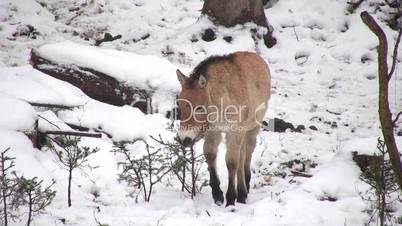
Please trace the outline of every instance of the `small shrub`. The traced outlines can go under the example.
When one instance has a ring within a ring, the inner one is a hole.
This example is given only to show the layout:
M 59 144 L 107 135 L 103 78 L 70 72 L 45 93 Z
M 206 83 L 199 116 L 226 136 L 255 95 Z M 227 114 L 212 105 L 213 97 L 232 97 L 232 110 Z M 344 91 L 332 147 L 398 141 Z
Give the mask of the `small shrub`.
M 1 219 L 0 220 L 1 225 L 8 226 L 9 220 L 18 218 L 18 217 L 13 210 L 17 210 L 18 206 L 12 204 L 11 202 L 14 196 L 14 192 L 15 188 L 18 184 L 18 182 L 14 176 L 15 173 L 13 169 L 15 165 L 15 158 L 7 156 L 7 152 L 11 149 L 8 148 L 0 153 L 0 195 L 1 193 L 0 199 L 2 208 L 0 210 Z
M 120 154 L 123 156 L 123 160 L 117 163 L 122 170 L 119 174 L 119 181 L 125 181 L 131 186 L 138 189 L 141 193 L 142 191 L 145 201 L 149 202 L 151 197 L 154 185 L 161 181 L 165 175 L 166 175 L 172 170 L 167 160 L 168 156 L 161 148 L 150 146 L 146 140 L 141 138 L 136 140 L 115 143 L 115 148 L 112 152 Z M 141 153 L 141 152 L 145 154 L 134 155 L 134 153 Z
M 197 155 L 193 147 L 189 148 L 185 148 L 184 146 L 179 143 L 175 141 L 167 141 L 163 140 L 161 136 L 155 138 L 151 136 L 152 139 L 158 143 L 165 149 L 166 149 L 170 156 L 169 160 L 172 170 L 174 174 L 180 182 L 182 191 L 186 191 L 191 195 L 192 200 L 201 189 L 197 184 L 199 180 L 200 173 L 204 159 L 203 154 Z
M 55 182 L 46 187 L 42 187 L 43 180 L 39 180 L 35 177 L 31 179 L 28 179 L 22 176 L 23 177 L 18 178 L 18 185 L 16 191 L 17 194 L 15 200 L 14 198 L 14 203 L 18 206 L 28 206 L 28 213 L 27 226 L 29 226 L 33 220 L 33 217 L 43 212 L 47 206 L 51 204 L 56 194 L 56 192 L 51 189 Z
M 61 136 L 56 138 L 50 138 L 53 142 L 50 148 L 55 155 L 58 162 L 67 170 L 69 174 L 68 179 L 68 192 L 67 196 L 68 200 L 68 204 L 69 208 L 72 205 L 71 200 L 71 185 L 73 174 L 73 169 L 81 169 L 85 166 L 89 166 L 87 163 L 89 156 L 99 151 L 99 148 L 92 148 L 84 146 L 79 145 L 81 138 L 77 136 Z
M 388 225 L 385 222 L 391 222 L 393 217 L 390 210 L 391 208 L 391 204 L 396 200 L 392 200 L 392 194 L 399 190 L 396 180 L 396 178 L 389 161 L 386 157 L 387 153 L 385 146 L 384 141 L 378 138 L 377 148 L 380 153 L 379 155 L 369 156 L 370 158 L 365 162 L 369 163 L 362 170 L 362 174 L 360 178 L 370 186 L 367 197 L 361 197 L 370 202 L 372 207 L 369 211 L 371 214 L 370 222 L 374 218 L 377 213 L 378 216 L 377 220 L 380 226 Z M 356 156 L 353 158 L 356 159 Z

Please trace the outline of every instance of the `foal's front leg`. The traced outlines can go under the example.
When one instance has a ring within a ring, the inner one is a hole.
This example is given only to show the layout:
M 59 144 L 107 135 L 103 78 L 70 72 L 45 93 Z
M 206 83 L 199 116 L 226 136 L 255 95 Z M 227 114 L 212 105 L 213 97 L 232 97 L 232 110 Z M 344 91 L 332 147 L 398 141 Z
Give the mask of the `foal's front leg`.
M 204 154 L 206 161 L 208 165 L 208 170 L 210 175 L 210 179 L 209 183 L 211 187 L 212 191 L 212 195 L 215 203 L 219 205 L 223 204 L 224 199 L 222 190 L 220 188 L 220 183 L 219 178 L 217 174 L 216 167 L 216 158 L 218 150 L 218 147 L 221 140 L 221 133 L 219 132 L 214 132 L 212 131 L 207 133 L 205 137 L 204 148 Z
M 226 198 L 227 202 L 226 206 L 233 205 L 235 204 L 235 202 L 237 195 L 236 189 L 235 184 L 236 186 L 236 180 L 237 172 L 240 162 L 240 156 L 241 148 L 244 137 L 244 133 L 242 132 L 233 132 L 231 131 L 226 134 L 226 144 L 227 148 L 226 157 L 226 163 L 228 171 L 228 189 L 226 194 Z

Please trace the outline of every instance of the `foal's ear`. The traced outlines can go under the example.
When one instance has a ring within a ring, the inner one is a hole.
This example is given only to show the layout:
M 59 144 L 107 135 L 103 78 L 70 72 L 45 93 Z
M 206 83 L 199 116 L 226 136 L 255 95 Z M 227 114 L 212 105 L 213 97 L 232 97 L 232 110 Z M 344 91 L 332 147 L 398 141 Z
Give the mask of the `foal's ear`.
M 207 79 L 202 75 L 200 75 L 198 82 L 198 83 L 201 88 L 205 88 L 207 84 Z
M 188 78 L 178 69 L 177 68 L 176 72 L 178 80 L 181 84 L 182 85 L 184 85 L 186 81 Z

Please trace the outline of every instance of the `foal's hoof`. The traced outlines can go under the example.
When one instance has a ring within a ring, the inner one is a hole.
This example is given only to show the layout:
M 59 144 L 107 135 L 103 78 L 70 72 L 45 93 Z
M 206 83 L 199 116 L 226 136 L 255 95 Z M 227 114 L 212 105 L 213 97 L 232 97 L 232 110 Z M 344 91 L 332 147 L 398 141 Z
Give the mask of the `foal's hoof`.
M 216 201 L 215 202 L 215 203 L 217 206 L 221 206 L 223 203 L 223 199 L 222 201 L 218 200 Z
M 227 200 L 226 207 L 231 206 L 235 206 L 235 202 L 233 201 L 228 201 Z
M 245 204 L 246 202 L 247 197 L 238 197 L 237 200 L 238 203 L 242 203 Z
M 223 204 L 224 202 L 223 192 L 219 189 L 215 190 L 214 189 L 212 193 L 215 204 L 219 206 Z
M 224 203 L 224 199 L 222 194 L 221 196 L 219 196 L 215 198 L 214 199 L 215 204 L 219 206 L 220 206 Z
M 245 204 L 247 199 L 247 192 L 245 191 L 240 191 L 238 192 L 237 201 L 238 203 L 242 203 Z

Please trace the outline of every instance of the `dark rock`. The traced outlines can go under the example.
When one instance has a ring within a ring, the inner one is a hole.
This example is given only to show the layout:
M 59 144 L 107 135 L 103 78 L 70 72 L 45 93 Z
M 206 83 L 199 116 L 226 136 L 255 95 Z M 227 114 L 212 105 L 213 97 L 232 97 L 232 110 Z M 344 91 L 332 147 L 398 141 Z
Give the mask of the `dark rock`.
M 39 35 L 39 33 L 32 25 L 26 24 L 25 25 L 21 25 L 17 26 L 16 31 L 11 35 L 14 37 L 22 36 L 26 36 L 32 38 L 32 39 L 36 39 L 36 35 Z
M 263 36 L 264 42 L 265 45 L 269 48 L 271 48 L 276 45 L 277 41 L 277 39 L 273 36 L 272 35 L 270 32 L 266 32 L 268 33 Z
M 274 118 L 273 120 L 269 120 L 269 122 L 265 121 L 262 122 L 262 129 L 266 131 L 281 132 L 286 132 L 288 129 L 293 132 L 301 132 L 306 129 L 304 125 L 299 125 L 296 127 L 292 124 L 283 120 L 278 118 Z
M 305 131 L 305 126 L 303 125 L 298 125 L 295 129 L 294 131 L 297 132 L 301 133 L 304 129 Z
M 289 129 L 294 132 L 295 128 L 292 124 L 281 119 L 275 118 L 274 119 L 274 132 L 284 132 L 288 129 Z
M 99 46 L 101 43 L 105 42 L 109 42 L 122 38 L 122 36 L 120 35 L 113 36 L 109 33 L 107 31 L 104 35 L 104 37 L 105 38 L 101 39 L 95 41 L 95 46 Z
M 133 38 L 133 42 L 138 42 L 139 41 L 148 39 L 150 36 L 150 35 L 151 34 L 147 33 L 145 34 L 139 38 L 135 39 L 137 38 Z
M 361 56 L 361 63 L 365 64 L 367 62 L 372 62 L 373 61 L 372 57 L 368 54 L 365 54 Z
M 214 31 L 210 28 L 206 29 L 202 35 L 202 40 L 207 41 L 205 42 L 209 42 L 212 41 L 216 39 L 216 35 Z
M 226 42 L 231 43 L 233 39 L 232 36 L 224 36 L 223 38 Z
M 337 198 L 328 196 L 324 196 L 326 197 L 322 197 L 321 196 L 320 201 L 328 201 L 333 202 L 337 201 Z
M 312 125 L 308 127 L 311 128 L 309 129 L 316 131 L 318 130 L 316 126 Z

